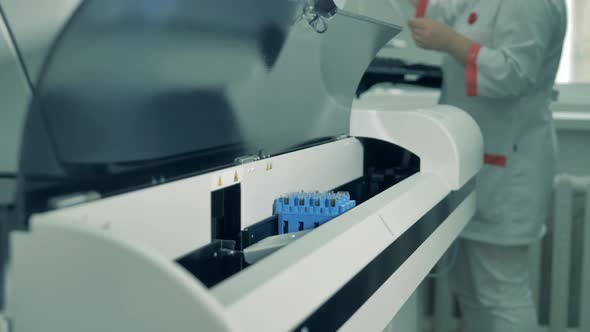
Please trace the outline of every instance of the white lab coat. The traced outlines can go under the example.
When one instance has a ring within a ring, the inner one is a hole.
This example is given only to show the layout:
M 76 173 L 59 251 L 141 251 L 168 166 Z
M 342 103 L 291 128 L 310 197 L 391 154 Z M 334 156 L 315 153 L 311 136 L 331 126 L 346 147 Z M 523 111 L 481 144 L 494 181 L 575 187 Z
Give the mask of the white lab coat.
M 478 205 L 476 215 L 461 235 L 465 238 L 494 244 L 509 245 L 528 244 L 542 236 L 556 165 L 554 129 L 549 105 L 553 95 L 553 87 L 560 60 L 567 21 L 566 9 L 564 0 L 429 0 L 426 15 L 443 21 L 478 44 L 471 47 L 467 65 L 461 64 L 449 55 L 444 55 L 443 64 L 444 80 L 440 103 L 457 106 L 471 114 L 481 128 L 484 138 L 486 164 L 477 178 Z

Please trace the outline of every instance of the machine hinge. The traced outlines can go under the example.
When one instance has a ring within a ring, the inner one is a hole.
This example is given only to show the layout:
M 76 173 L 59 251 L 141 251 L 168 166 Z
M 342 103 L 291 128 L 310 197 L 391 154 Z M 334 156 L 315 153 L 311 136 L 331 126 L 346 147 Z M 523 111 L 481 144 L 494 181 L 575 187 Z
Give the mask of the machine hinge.
M 341 135 L 336 137 L 335 139 L 337 140 L 341 140 L 346 139 L 350 137 L 348 134 L 343 134 Z
M 234 163 L 234 164 L 239 165 L 241 165 L 254 162 L 260 160 L 261 158 L 260 156 L 256 155 L 251 155 L 247 156 L 244 156 L 235 158 Z
M 64 196 L 60 196 L 49 199 L 48 204 L 51 209 L 59 209 L 81 204 L 97 200 L 101 198 L 100 193 L 93 191 L 86 192 L 76 193 Z

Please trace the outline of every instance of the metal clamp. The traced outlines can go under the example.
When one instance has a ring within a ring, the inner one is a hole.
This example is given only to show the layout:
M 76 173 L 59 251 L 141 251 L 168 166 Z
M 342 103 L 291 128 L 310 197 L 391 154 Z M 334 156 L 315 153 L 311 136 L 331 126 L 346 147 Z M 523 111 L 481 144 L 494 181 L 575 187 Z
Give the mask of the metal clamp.
M 305 0 L 301 2 L 304 3 L 303 7 L 302 12 L 297 21 L 304 19 L 316 32 L 321 34 L 325 33 L 328 29 L 327 19 L 333 16 L 338 12 L 338 8 L 333 0 Z M 291 0 L 296 1 L 298 0 Z
M 314 7 L 315 12 L 322 16 L 322 17 L 329 18 L 335 15 L 338 11 L 338 7 L 333 0 L 311 0 L 311 4 L 310 5 Z
M 326 32 L 328 28 L 327 24 L 323 16 L 322 16 L 317 12 L 315 7 L 311 6 L 307 6 L 304 10 L 303 16 L 307 21 L 310 26 L 318 33 L 322 34 Z

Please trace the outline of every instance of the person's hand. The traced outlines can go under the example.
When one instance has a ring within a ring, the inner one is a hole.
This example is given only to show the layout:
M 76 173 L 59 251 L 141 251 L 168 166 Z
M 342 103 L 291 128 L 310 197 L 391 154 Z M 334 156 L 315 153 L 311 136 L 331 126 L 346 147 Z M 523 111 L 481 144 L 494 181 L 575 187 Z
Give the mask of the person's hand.
M 409 25 L 411 29 L 413 39 L 419 47 L 426 49 L 442 51 L 447 51 L 456 35 L 455 31 L 447 25 L 429 18 L 418 18 L 416 19 L 410 20 Z

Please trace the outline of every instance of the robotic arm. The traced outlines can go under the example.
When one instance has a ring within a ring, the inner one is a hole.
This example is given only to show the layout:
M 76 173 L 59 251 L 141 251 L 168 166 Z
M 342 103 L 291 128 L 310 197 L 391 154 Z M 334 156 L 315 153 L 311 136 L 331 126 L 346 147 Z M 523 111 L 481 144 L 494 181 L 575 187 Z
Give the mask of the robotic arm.
M 327 31 L 328 28 L 326 20 L 334 16 L 347 0 L 342 0 L 338 1 L 338 6 L 334 0 L 303 0 L 303 8 L 302 12 L 301 17 L 306 20 L 315 31 L 319 33 L 323 33 Z

